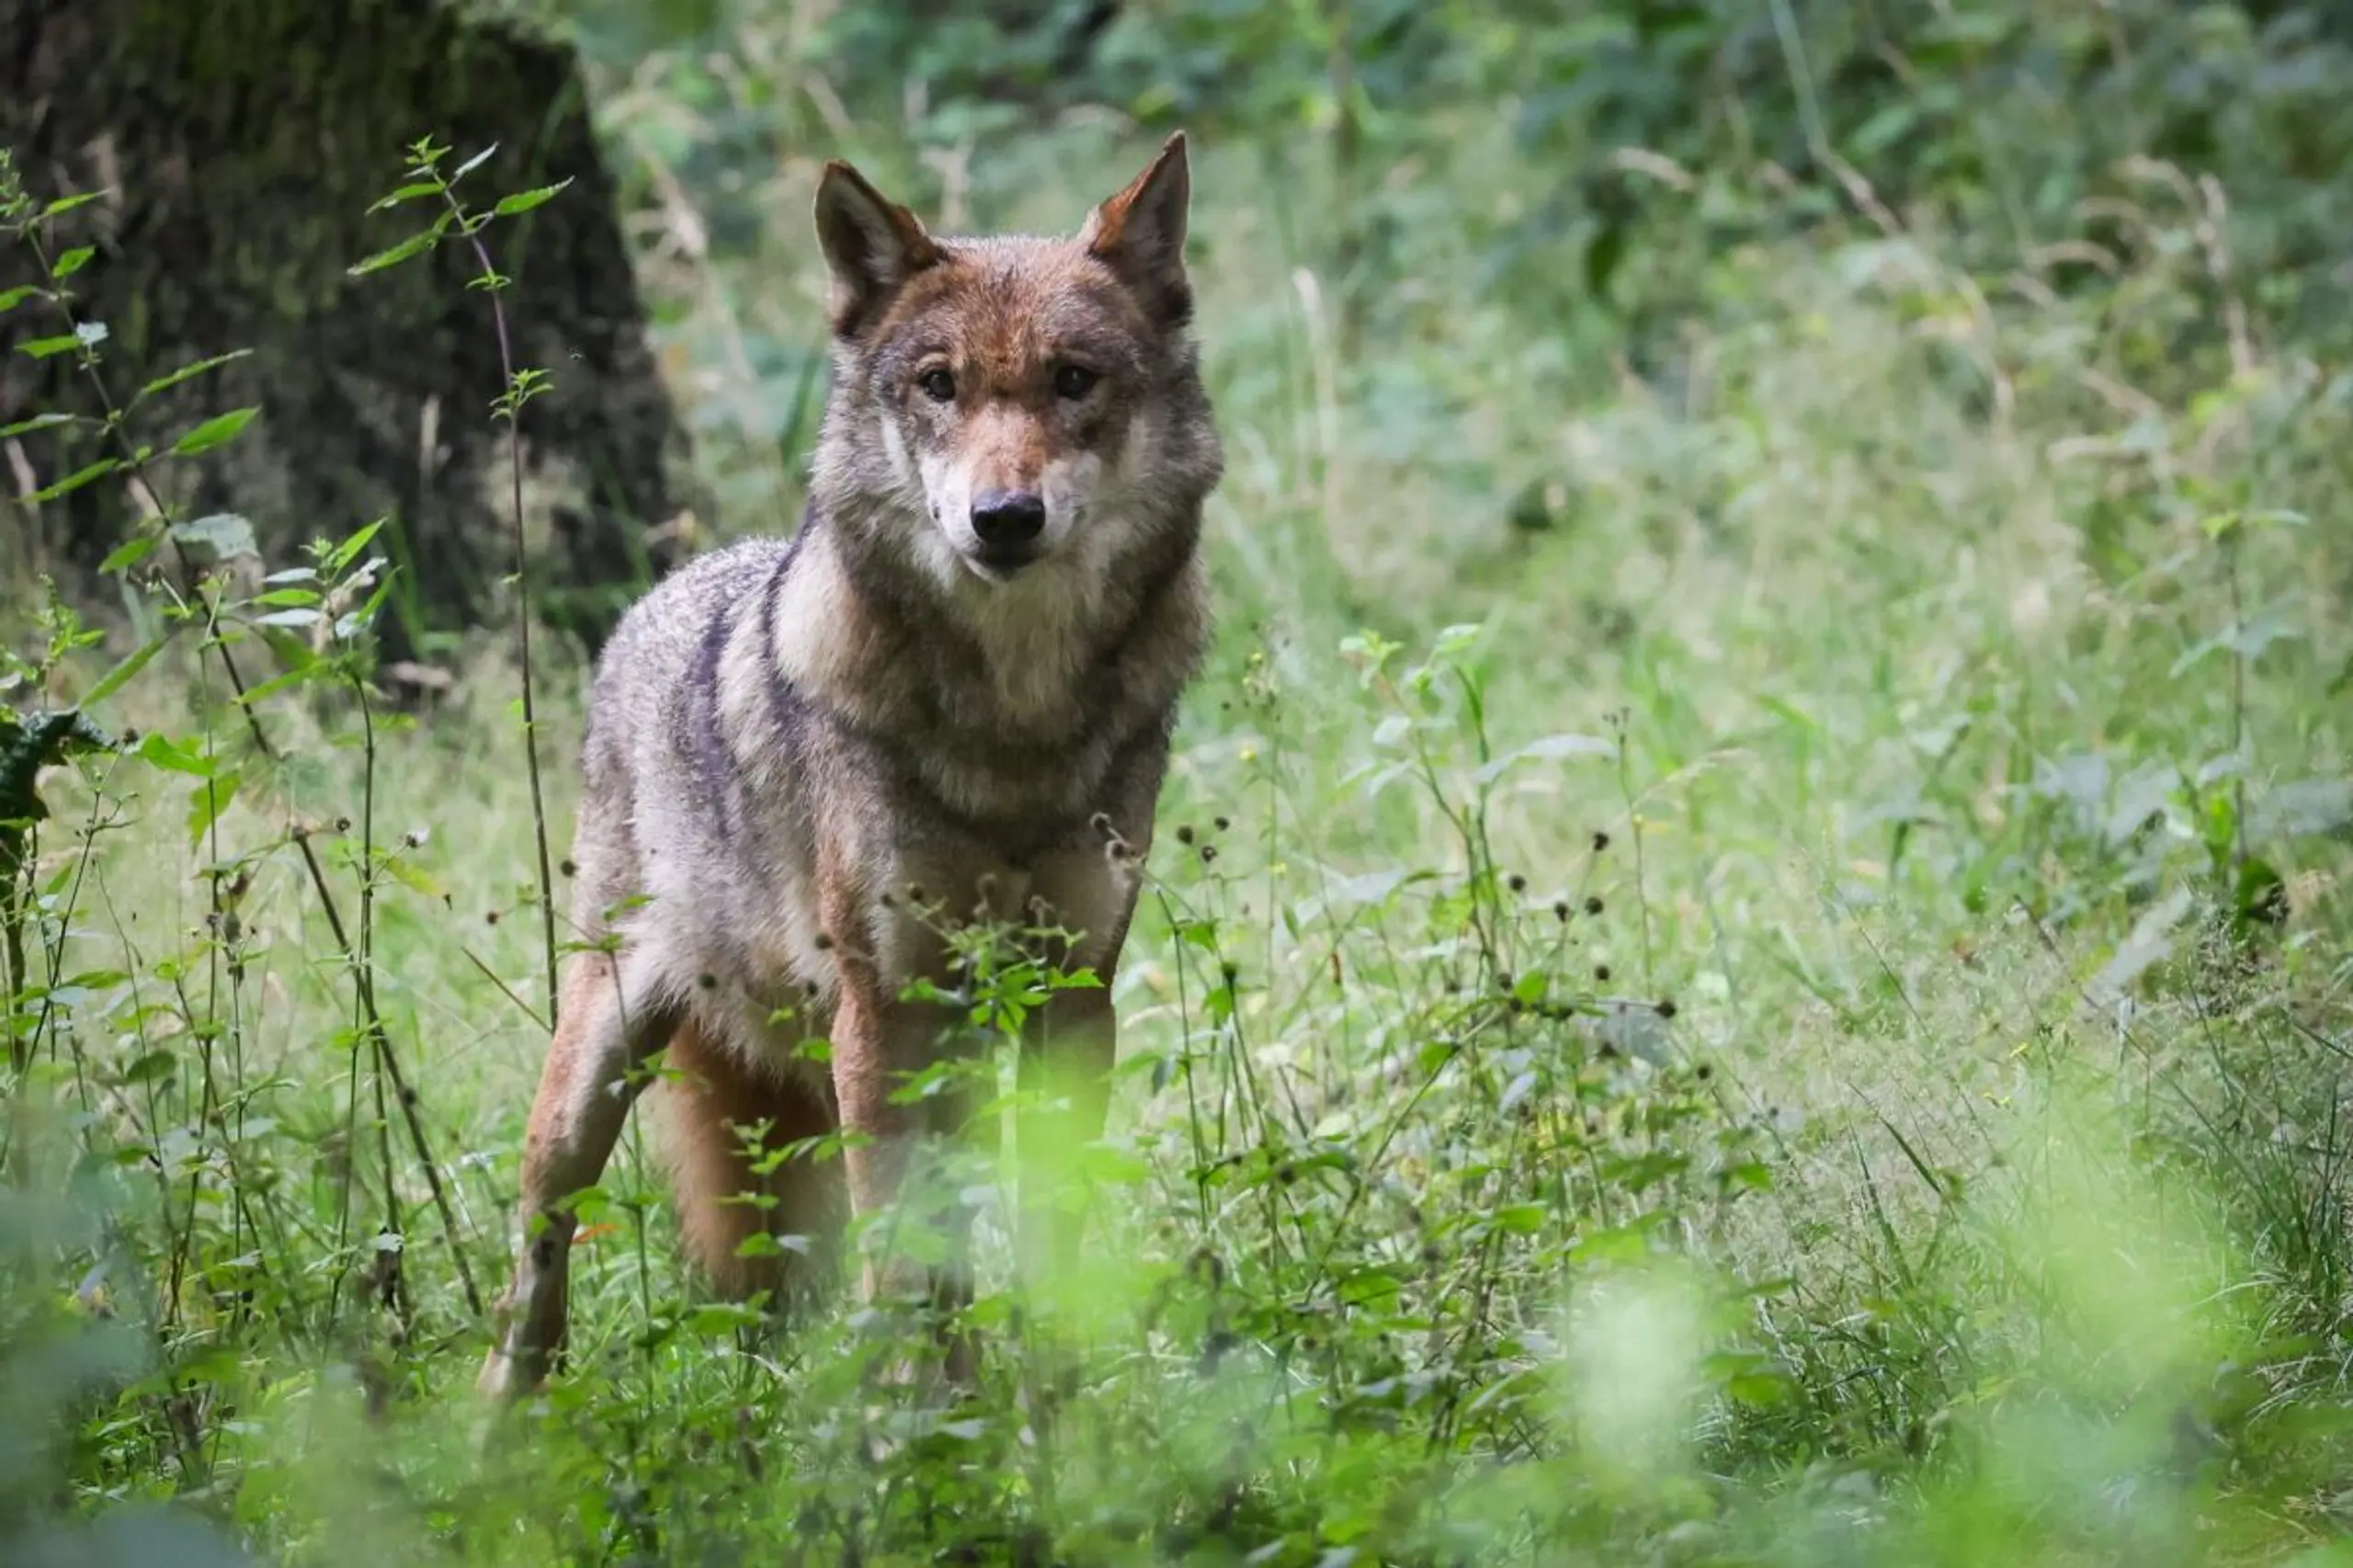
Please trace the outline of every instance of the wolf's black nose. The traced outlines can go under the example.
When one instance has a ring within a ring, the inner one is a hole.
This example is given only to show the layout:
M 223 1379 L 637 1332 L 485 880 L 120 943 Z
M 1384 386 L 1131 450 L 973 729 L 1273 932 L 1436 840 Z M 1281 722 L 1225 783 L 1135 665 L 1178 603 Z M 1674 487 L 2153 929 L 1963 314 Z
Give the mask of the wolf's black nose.
M 987 547 L 1016 546 L 1030 542 L 1042 531 L 1046 519 L 1046 507 L 1041 496 L 1033 492 L 998 491 L 982 492 L 972 502 L 972 522 L 979 542 Z

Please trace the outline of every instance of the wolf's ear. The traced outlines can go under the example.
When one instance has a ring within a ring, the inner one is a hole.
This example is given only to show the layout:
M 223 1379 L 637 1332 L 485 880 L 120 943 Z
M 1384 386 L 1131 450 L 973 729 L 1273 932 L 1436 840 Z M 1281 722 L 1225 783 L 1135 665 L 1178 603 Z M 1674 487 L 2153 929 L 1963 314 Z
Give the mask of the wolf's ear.
M 910 277 L 938 261 L 938 248 L 911 210 L 888 201 L 849 164 L 835 159 L 826 165 L 816 197 L 815 212 L 819 241 L 830 272 L 829 311 L 835 334 L 852 336 L 888 296 Z
M 1100 204 L 1090 216 L 1079 237 L 1092 254 L 1106 263 L 1142 296 L 1150 311 L 1168 324 L 1178 324 L 1190 315 L 1192 296 L 1184 259 L 1189 198 L 1189 174 L 1185 134 L 1180 131 L 1172 134 L 1150 166 L 1120 192 Z

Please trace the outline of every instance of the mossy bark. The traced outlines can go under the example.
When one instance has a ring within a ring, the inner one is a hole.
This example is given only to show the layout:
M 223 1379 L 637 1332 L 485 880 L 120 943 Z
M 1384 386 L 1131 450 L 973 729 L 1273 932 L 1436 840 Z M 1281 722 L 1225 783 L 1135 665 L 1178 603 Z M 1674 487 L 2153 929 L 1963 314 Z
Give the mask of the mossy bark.
M 399 182 L 407 144 L 427 134 L 453 147 L 451 165 L 495 143 L 497 150 L 463 185 L 472 200 L 570 179 L 562 196 L 491 231 L 519 363 L 550 372 L 552 388 L 525 411 L 535 597 L 550 620 L 595 646 L 634 589 L 664 563 L 659 529 L 684 503 L 687 444 L 646 342 L 647 323 L 573 51 L 511 23 L 477 18 L 426 0 L 0 0 L 0 136 L 37 196 L 104 189 L 108 195 L 63 220 L 58 244 L 96 244 L 97 258 L 72 280 L 78 313 L 107 325 L 106 373 L 117 400 L 185 362 L 237 348 L 251 356 L 140 408 L 136 434 L 160 447 L 210 412 L 257 403 L 264 411 L 241 439 L 206 458 L 170 465 L 175 504 L 249 517 L 272 568 L 295 563 L 302 544 L 383 517 L 406 576 L 384 625 L 388 657 L 429 653 L 440 635 L 496 621 L 514 549 L 505 494 L 505 438 L 491 406 L 506 387 L 487 298 L 468 285 L 478 265 L 460 244 L 361 279 L 347 267 L 405 235 L 430 213 L 418 204 L 371 216 L 369 204 Z M 108 482 L 17 517 L 39 565 L 82 584 L 131 524 L 131 495 Z M 69 357 L 36 361 L 8 350 L 59 327 L 30 304 L 0 318 L 0 425 L 49 409 L 96 412 Z M 20 495 L 25 473 L 45 482 L 89 460 L 92 434 L 22 436 L 0 470 L 0 489 Z M 29 256 L 0 256 L 0 287 L 34 280 Z

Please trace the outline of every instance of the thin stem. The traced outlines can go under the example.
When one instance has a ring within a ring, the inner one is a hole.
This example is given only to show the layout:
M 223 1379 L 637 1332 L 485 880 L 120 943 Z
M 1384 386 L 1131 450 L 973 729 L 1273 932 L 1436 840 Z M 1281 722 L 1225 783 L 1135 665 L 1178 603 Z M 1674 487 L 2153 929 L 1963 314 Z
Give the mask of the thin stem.
M 545 974 L 546 1017 L 551 1028 L 559 1016 L 559 966 L 551 853 L 536 730 L 535 692 L 531 637 L 532 610 L 524 512 L 519 419 L 529 392 L 518 378 L 507 320 L 499 295 L 506 280 L 497 270 L 479 232 L 489 219 L 467 213 L 449 183 L 441 183 L 441 194 L 481 268 L 481 284 L 488 294 L 506 389 L 499 412 L 507 422 L 512 536 L 517 598 L 516 615 L 524 741 L 534 830 Z
M 454 1211 L 449 1204 L 412 1096 L 406 1091 L 386 1026 L 376 1010 L 371 987 L 364 994 L 364 1026 L 399 1091 L 415 1152 L 423 1166 L 471 1311 L 479 1318 L 484 1310 L 460 1239 Z M 263 724 L 256 705 L 246 700 L 250 688 L 221 629 L 218 601 L 203 594 L 208 642 L 219 655 L 256 754 L 274 766 L 283 760 Z M 162 494 L 150 480 L 146 456 L 128 438 L 122 412 L 113 400 L 91 350 L 84 349 L 79 362 L 106 415 L 105 424 L 135 482 L 161 508 Z M 346 964 L 357 967 L 355 950 L 324 866 L 306 832 L 298 828 L 291 837 L 329 926 L 331 936 Z M 166 530 L 165 536 L 183 577 L 197 580 L 183 545 Z M 27 230 L 24 239 L 46 276 L 52 263 L 38 235 Z M 62 298 L 52 292 L 48 299 L 72 331 L 80 324 Z

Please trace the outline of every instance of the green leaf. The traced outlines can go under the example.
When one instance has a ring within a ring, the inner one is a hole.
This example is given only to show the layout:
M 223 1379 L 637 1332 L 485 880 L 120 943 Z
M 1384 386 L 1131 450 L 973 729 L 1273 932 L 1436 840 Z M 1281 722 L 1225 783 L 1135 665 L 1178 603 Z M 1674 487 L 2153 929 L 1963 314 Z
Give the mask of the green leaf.
M 2249 832 L 2257 838 L 2290 838 L 2338 835 L 2353 829 L 2353 778 L 2322 777 L 2281 784 L 2250 804 Z
M 333 634 L 339 640 L 347 640 L 363 631 L 370 624 L 390 593 L 394 582 L 394 574 L 387 572 L 364 604 L 338 618 Z
M 282 608 L 252 619 L 255 624 L 267 627 L 303 628 L 315 625 L 323 619 L 323 612 L 313 607 Z
M 222 561 L 239 555 L 258 555 L 254 530 L 249 521 L 238 514 L 220 513 L 173 525 L 170 529 L 171 538 L 183 544 L 200 545 Z
M 403 263 L 424 252 L 437 243 L 443 232 L 443 223 L 438 222 L 433 226 L 416 233 L 393 246 L 371 256 L 347 268 L 347 275 L 354 278 L 368 276 Z
M 1495 1218 L 1504 1230 L 1518 1234 L 1532 1234 L 1541 1230 L 1547 1217 L 1547 1210 L 1543 1205 L 1536 1203 L 1522 1203 L 1504 1207 L 1496 1211 Z
M 1141 1184 L 1149 1178 L 1152 1169 L 1145 1161 L 1132 1153 L 1099 1144 L 1082 1145 L 1075 1153 L 1075 1168 L 1090 1181 L 1106 1186 L 1128 1186 Z
M 306 663 L 299 664 L 267 681 L 249 688 L 235 699 L 240 706 L 251 708 L 286 689 L 305 683 L 313 678 L 324 661 L 313 658 Z
M 439 195 L 444 187 L 436 181 L 417 181 L 402 186 L 371 204 L 368 210 L 371 213 L 386 210 L 412 199 Z
M 755 1327 L 762 1321 L 762 1314 L 749 1304 L 738 1302 L 710 1302 L 698 1307 L 688 1315 L 684 1326 L 687 1333 L 699 1337 L 710 1337 L 732 1334 L 737 1330 Z
M 95 256 L 95 246 L 82 245 L 66 250 L 58 256 L 51 266 L 51 276 L 53 280 L 63 280 L 82 269 Z
M 46 297 L 48 291 L 35 285 L 23 285 L 0 291 L 0 313 L 4 313 L 28 300 L 36 296 Z
M 384 526 L 386 519 L 380 518 L 361 528 L 328 553 L 324 563 L 326 574 L 331 577 L 339 574 Z
M 119 574 L 127 571 L 154 551 L 159 541 L 159 536 L 153 533 L 140 533 L 119 546 L 104 559 L 100 568 L 102 574 Z
M 7 438 L 44 429 L 77 423 L 77 416 L 65 413 L 48 412 L 0 427 L 0 438 Z
M 215 770 L 214 761 L 197 750 L 175 743 L 159 732 L 150 732 L 141 738 L 136 753 L 143 761 L 165 770 L 200 778 L 211 777 Z
M 77 335 L 63 335 L 40 338 L 18 345 L 18 351 L 33 358 L 41 359 L 76 351 L 83 346 Z
M 1553 760 L 1579 757 L 1613 758 L 1617 754 L 1616 744 L 1605 738 L 1577 733 L 1562 733 L 1540 738 L 1504 756 L 1491 761 L 1479 770 L 1477 777 L 1481 783 L 1490 782 L 1518 763 L 1532 760 Z
M 453 184 L 486 163 L 498 151 L 499 143 L 493 142 L 461 163 L 450 177 Z
M 494 212 L 499 217 L 509 217 L 527 212 L 545 203 L 564 189 L 571 182 L 570 177 L 556 184 L 508 195 L 498 201 Z
M 258 406 L 247 406 L 217 415 L 203 422 L 180 437 L 171 449 L 174 455 L 191 456 L 213 449 L 235 438 L 259 412 Z
M 1400 1294 L 1399 1283 L 1392 1275 L 1378 1268 L 1365 1268 L 1350 1275 L 1338 1283 L 1336 1293 L 1340 1301 L 1350 1305 L 1381 1307 L 1392 1306 Z
M 2235 915 L 2243 924 L 2279 925 L 2286 919 L 2290 909 L 2286 885 L 2279 873 L 2265 860 L 2251 857 L 2239 868 L 2234 892 Z
M 76 194 L 54 199 L 43 210 L 38 222 L 47 222 L 97 199 L 102 192 L 92 191 Z
M 147 642 L 108 671 L 81 699 L 84 707 L 95 706 L 119 691 L 141 672 L 164 645 L 165 638 L 159 636 Z
M 26 497 L 26 505 L 40 505 L 74 492 L 116 471 L 121 465 L 114 458 L 103 458 Z
M 191 792 L 188 820 L 191 849 L 200 846 L 205 837 L 235 798 L 242 781 L 240 774 L 233 769 L 199 784 Z
M 387 857 L 384 869 L 392 878 L 404 887 L 426 899 L 439 901 L 449 897 L 448 890 L 421 868 L 404 857 Z M 805 1238 L 787 1237 L 786 1241 L 801 1244 L 801 1250 L 807 1250 Z M 739 1250 L 738 1256 L 754 1256 Z
M 159 1049 L 142 1055 L 124 1070 L 119 1081 L 121 1085 L 138 1085 L 156 1081 L 168 1076 L 174 1069 L 175 1059 L 170 1051 Z
M 134 405 L 150 396 L 182 383 L 226 364 L 248 357 L 252 351 L 248 349 L 240 349 L 199 360 L 149 382 L 133 396 L 131 402 Z

